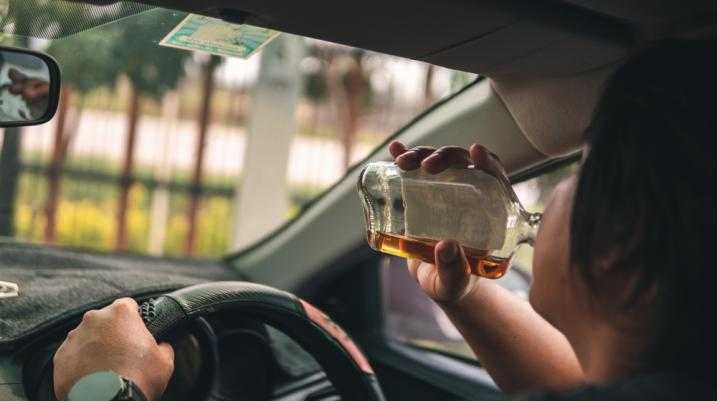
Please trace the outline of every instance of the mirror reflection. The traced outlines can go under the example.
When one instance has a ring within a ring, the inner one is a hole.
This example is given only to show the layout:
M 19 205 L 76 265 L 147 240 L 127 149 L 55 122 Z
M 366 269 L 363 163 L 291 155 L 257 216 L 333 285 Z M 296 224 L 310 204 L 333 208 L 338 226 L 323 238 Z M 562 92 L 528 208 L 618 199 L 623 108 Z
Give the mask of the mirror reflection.
M 35 55 L 6 50 L 0 50 L 0 124 L 21 124 L 40 120 L 47 115 L 49 105 L 50 83 L 50 71 L 46 61 Z

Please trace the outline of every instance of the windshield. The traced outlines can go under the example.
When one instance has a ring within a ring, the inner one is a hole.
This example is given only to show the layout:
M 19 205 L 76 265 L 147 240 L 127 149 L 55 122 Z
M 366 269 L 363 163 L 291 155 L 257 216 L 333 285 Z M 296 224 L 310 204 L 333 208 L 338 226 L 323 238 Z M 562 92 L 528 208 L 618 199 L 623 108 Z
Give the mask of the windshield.
M 52 40 L 12 35 L 23 26 L 46 32 L 66 32 L 67 19 L 44 10 L 39 21 L 38 12 L 23 0 L 30 11 L 2 21 L 2 44 L 35 49 L 51 54 L 58 62 L 64 75 L 60 106 L 53 120 L 41 126 L 4 129 L 0 162 L 0 234 L 22 240 L 108 251 L 125 251 L 172 256 L 216 257 L 249 246 L 300 213 L 301 209 L 395 131 L 433 103 L 473 81 L 475 75 L 290 34 L 267 35 L 272 40 L 245 58 L 211 55 L 201 50 L 185 50 L 159 45 L 188 14 L 164 9 L 137 10 L 113 22 Z

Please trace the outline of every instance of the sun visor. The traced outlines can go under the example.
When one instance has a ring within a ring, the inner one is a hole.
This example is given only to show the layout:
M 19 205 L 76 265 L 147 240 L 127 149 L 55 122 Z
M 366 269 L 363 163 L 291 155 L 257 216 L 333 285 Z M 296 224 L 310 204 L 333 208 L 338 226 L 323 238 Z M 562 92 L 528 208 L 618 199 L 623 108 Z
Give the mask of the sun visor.
M 569 77 L 535 79 L 518 79 L 514 77 L 505 80 L 497 79 L 491 80 L 492 86 L 504 103 L 528 141 L 539 151 L 550 157 L 559 157 L 572 153 L 581 146 L 583 134 L 588 125 L 605 80 L 616 67 L 618 62 L 593 71 Z
M 624 56 L 627 46 L 619 42 L 593 38 L 573 34 L 568 31 L 534 21 L 523 21 L 510 27 L 505 28 L 486 36 L 424 58 L 426 62 L 464 71 L 478 71 L 487 77 L 510 79 L 524 77 L 536 78 L 561 77 L 573 75 L 598 68 L 616 61 Z M 465 57 L 472 53 L 475 57 Z

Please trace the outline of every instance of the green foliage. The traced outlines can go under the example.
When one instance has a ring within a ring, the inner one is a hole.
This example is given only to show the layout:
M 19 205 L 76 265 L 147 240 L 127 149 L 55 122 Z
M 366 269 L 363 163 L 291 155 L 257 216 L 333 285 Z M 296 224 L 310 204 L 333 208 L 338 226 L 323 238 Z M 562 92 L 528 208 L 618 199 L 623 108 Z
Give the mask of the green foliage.
M 302 61 L 303 85 L 304 96 L 314 103 L 322 103 L 328 99 L 329 93 L 327 81 L 328 69 L 328 63 L 322 51 L 316 46 L 308 46 L 307 51 L 307 57 Z
M 14 0 L 9 2 L 8 7 L 8 14 L 6 17 L 6 26 L 11 20 L 15 32 L 27 32 L 31 26 L 39 31 L 47 27 L 37 26 L 38 22 L 44 22 L 46 26 L 53 18 L 43 18 L 39 21 L 37 15 L 57 15 L 58 11 L 58 6 L 56 2 L 39 0 Z
M 185 74 L 185 66 L 187 59 L 191 57 L 191 52 L 163 47 L 158 45 L 159 40 L 175 26 L 185 14 L 159 10 L 142 13 L 123 19 L 121 23 L 112 23 L 60 39 L 53 40 L 46 51 L 57 59 L 62 71 L 63 82 L 82 94 L 86 94 L 100 88 L 113 88 L 119 76 L 126 76 L 141 95 L 160 100 L 166 91 L 175 89 Z M 26 3 L 20 2 L 15 3 L 24 5 L 16 7 L 17 20 L 29 23 L 36 20 L 31 17 L 32 12 L 59 13 L 51 1 L 32 0 Z M 42 20 L 51 20 L 45 16 Z
M 325 71 L 319 70 L 314 71 L 309 71 L 304 74 L 304 95 L 310 100 L 315 103 L 322 103 L 328 99 L 328 87 L 326 81 Z
M 68 86 L 81 94 L 85 94 L 97 88 L 104 87 L 113 87 L 121 71 L 117 64 L 113 62 L 111 44 L 117 41 L 119 35 L 116 29 L 104 29 L 102 30 L 92 30 L 75 35 L 69 38 L 54 40 L 46 50 L 51 55 L 56 58 L 61 68 L 63 84 Z
M 166 92 L 175 89 L 185 73 L 185 63 L 192 53 L 171 48 L 159 46 L 157 42 L 181 20 L 183 13 L 170 13 L 164 12 L 147 12 L 125 20 L 121 25 L 121 29 L 110 45 L 110 60 L 132 83 L 141 94 L 159 100 Z

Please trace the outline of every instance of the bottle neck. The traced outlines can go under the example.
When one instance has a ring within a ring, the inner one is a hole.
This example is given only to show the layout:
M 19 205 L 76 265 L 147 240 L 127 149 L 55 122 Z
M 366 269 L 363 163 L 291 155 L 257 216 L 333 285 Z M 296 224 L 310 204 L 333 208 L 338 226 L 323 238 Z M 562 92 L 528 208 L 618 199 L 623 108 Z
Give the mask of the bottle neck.
M 542 213 L 531 213 L 521 210 L 522 220 L 521 229 L 518 243 L 521 244 L 526 243 L 532 246 L 535 240 L 542 217 Z

